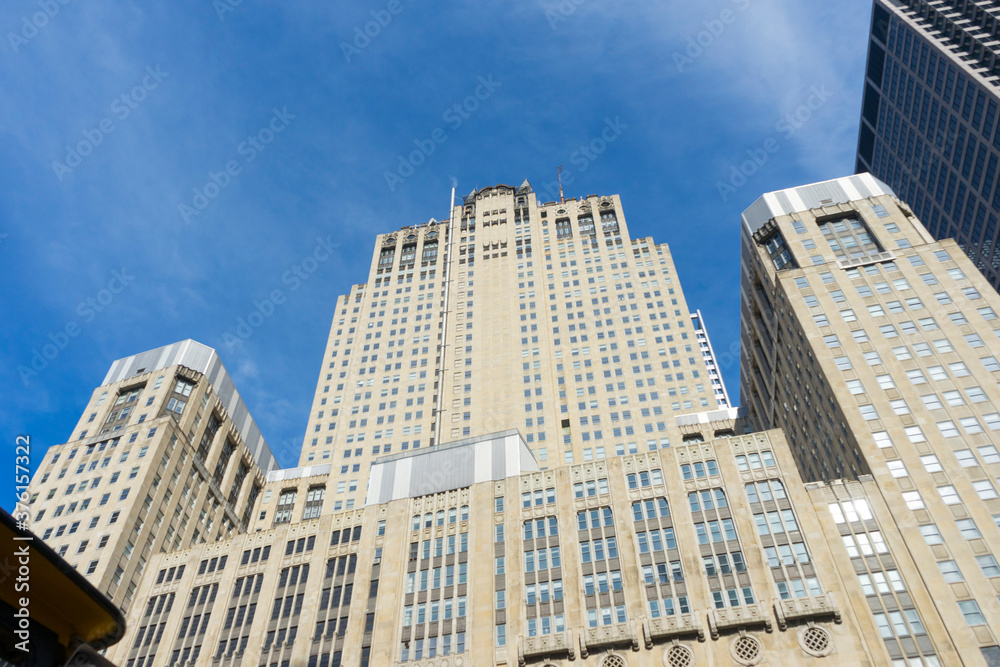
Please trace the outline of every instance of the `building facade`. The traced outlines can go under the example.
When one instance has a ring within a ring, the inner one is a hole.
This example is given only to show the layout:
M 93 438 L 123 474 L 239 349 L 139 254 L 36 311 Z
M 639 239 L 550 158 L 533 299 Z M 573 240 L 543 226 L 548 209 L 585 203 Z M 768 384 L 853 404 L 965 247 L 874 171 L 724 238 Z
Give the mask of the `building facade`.
M 962 664 L 885 507 L 868 498 L 864 482 L 810 490 L 799 479 L 791 453 L 779 431 L 712 438 L 720 428 L 731 433 L 738 424 L 724 418 L 686 431 L 708 438 L 675 447 L 540 470 L 518 432 L 510 431 L 391 457 L 374 465 L 368 505 L 154 557 L 130 619 L 129 636 L 109 654 L 117 664 L 139 667 L 152 664 L 271 665 L 560 665 L 641 666 L 795 664 L 837 660 L 850 664 L 893 664 L 878 628 L 898 611 L 911 621 L 926 664 Z M 865 590 L 889 580 L 902 605 L 880 615 L 867 610 Z M 272 492 L 326 482 L 326 476 L 307 469 L 267 485 Z M 863 546 L 872 576 L 856 577 L 849 547 L 837 535 L 842 528 Z
M 870 172 L 889 185 L 911 207 L 936 239 L 954 238 L 995 289 L 1000 285 L 1000 255 L 997 251 L 997 218 L 1000 213 L 1000 189 L 996 172 L 1000 158 L 1000 134 L 997 130 L 997 106 L 1000 99 L 1000 15 L 994 2 L 962 0 L 927 1 L 921 0 L 875 0 L 873 12 L 857 156 L 857 173 Z
M 214 349 L 188 340 L 115 361 L 101 385 L 95 390 L 69 442 L 49 448 L 32 479 L 32 530 L 119 606 L 127 612 L 153 554 L 216 541 L 247 530 L 255 502 L 264 484 L 266 474 L 278 466 Z
M 1000 494 L 1000 462 L 996 432 L 1000 430 L 1000 363 L 997 359 L 1000 333 L 1000 298 L 953 240 L 935 241 L 912 212 L 886 185 L 867 174 L 766 194 L 743 213 L 741 398 L 753 428 L 782 428 L 805 481 L 870 478 L 868 498 L 880 497 L 896 524 L 902 542 L 917 565 L 948 635 L 965 648 L 961 664 L 982 664 L 967 656 L 978 646 L 990 665 L 998 660 L 996 628 L 1000 627 Z M 882 629 L 887 645 L 899 641 L 903 657 L 917 659 L 926 655 L 919 643 L 902 646 L 906 623 Z M 932 612 L 916 604 L 918 615 Z

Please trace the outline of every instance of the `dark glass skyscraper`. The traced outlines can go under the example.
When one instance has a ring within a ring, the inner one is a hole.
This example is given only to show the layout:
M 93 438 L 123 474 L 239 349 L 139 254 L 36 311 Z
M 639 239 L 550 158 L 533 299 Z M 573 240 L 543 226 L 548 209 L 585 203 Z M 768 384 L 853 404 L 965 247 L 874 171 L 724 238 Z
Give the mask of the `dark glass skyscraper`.
M 1000 132 L 996 132 L 998 98 L 1000 94 L 1000 62 L 998 58 L 1000 10 L 996 2 L 968 0 L 875 0 L 873 12 L 856 162 L 857 173 L 870 172 L 893 188 L 913 209 L 936 239 L 954 238 L 996 289 L 1000 284 L 1000 254 L 997 250 L 997 220 L 1000 215 L 1000 190 L 997 186 L 997 171 L 1000 160 Z

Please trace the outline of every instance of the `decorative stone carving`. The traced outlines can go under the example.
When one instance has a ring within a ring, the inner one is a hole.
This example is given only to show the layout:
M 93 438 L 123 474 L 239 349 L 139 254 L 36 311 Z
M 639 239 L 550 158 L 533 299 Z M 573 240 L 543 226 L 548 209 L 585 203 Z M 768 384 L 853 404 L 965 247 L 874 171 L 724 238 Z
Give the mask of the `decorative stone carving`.
M 560 633 L 530 637 L 521 636 L 518 641 L 518 667 L 524 667 L 528 658 L 546 657 L 552 655 L 567 654 L 570 660 L 575 660 L 572 630 L 567 630 Z
M 630 644 L 633 651 L 639 651 L 639 637 L 634 620 L 629 622 L 596 628 L 588 628 L 581 630 L 580 639 L 581 657 L 586 658 L 591 649 L 606 646 L 615 646 L 625 644 Z
M 774 603 L 774 607 L 779 629 L 785 631 L 790 621 L 811 620 L 818 618 L 825 618 L 832 617 L 837 625 L 842 622 L 841 613 L 834 600 L 828 593 L 823 595 L 779 600 Z
M 810 623 L 810 624 L 801 628 L 798 634 L 798 638 L 799 644 L 803 651 L 810 655 L 817 657 L 824 657 L 832 653 L 834 649 L 833 639 L 831 633 L 825 628 Z
M 754 626 L 763 626 L 768 633 L 773 632 L 773 623 L 768 609 L 762 602 L 751 605 L 712 610 L 708 614 L 708 620 L 710 632 L 712 639 L 717 639 L 722 631 L 735 630 L 742 630 L 747 627 Z
M 733 639 L 730 645 L 730 651 L 734 661 L 741 665 L 751 666 L 760 663 L 764 657 L 764 648 L 760 640 L 751 635 L 748 635 L 741 631 L 739 636 Z
M 651 649 L 655 641 L 668 641 L 683 636 L 696 635 L 701 643 L 706 640 L 701 615 L 696 611 L 686 614 L 680 614 L 651 619 L 643 619 L 642 625 L 646 648 Z

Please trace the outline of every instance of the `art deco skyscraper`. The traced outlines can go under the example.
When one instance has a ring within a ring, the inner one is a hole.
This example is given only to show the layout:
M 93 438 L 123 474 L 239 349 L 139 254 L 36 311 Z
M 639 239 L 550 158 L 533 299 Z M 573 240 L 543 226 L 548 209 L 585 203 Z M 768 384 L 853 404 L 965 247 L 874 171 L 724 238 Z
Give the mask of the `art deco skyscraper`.
M 1000 428 L 1000 298 L 952 240 L 935 241 L 908 207 L 884 184 L 867 174 L 766 194 L 743 213 L 743 242 L 741 398 L 755 428 L 783 428 L 805 481 L 871 476 L 922 575 L 949 635 L 966 646 L 980 646 L 989 665 L 998 659 L 996 628 L 1000 626 L 1000 492 L 1000 456 L 997 445 Z M 887 645 L 897 647 L 900 659 L 926 656 L 926 648 L 904 640 L 914 634 L 904 623 L 883 629 Z M 873 613 L 907 607 L 899 596 L 869 598 Z M 884 575 L 883 563 L 859 563 L 859 572 Z
M 450 218 L 377 236 L 368 278 L 337 303 L 299 464 L 330 463 L 339 475 L 332 502 L 334 509 L 356 507 L 363 501 L 368 468 L 377 457 L 509 428 L 519 428 L 542 468 L 661 448 L 678 439 L 670 414 L 729 407 L 718 369 L 710 369 L 702 348 L 712 349 L 702 326 L 695 330 L 667 245 L 630 236 L 619 197 L 607 196 L 542 204 L 526 181 L 518 188 L 500 185 L 475 191 L 454 206 Z
M 1000 92 L 1000 11 L 994 2 L 959 0 L 875 0 L 873 11 L 856 168 L 858 173 L 870 172 L 885 182 L 909 204 L 935 239 L 954 238 L 995 289 L 1000 285 L 1000 253 L 997 248 L 997 219 L 1000 214 L 1000 191 L 998 173 L 1000 162 L 1000 132 L 997 127 Z

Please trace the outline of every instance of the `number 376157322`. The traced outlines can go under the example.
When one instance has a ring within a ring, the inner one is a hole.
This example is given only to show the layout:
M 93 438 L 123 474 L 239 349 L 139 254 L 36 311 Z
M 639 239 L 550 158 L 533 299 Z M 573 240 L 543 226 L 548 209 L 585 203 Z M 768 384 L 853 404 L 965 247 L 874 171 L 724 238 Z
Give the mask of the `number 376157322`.
M 20 524 L 26 523 L 29 516 L 28 508 L 29 494 L 28 490 L 30 457 L 30 436 L 17 436 L 15 447 L 15 489 L 16 505 L 14 515 L 15 520 Z

